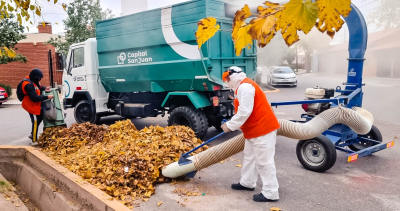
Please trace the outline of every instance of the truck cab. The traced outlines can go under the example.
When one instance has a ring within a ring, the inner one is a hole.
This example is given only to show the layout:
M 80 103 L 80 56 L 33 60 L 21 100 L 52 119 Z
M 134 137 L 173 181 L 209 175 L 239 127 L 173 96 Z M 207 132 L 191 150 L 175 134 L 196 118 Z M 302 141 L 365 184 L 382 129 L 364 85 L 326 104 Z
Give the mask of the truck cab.
M 110 113 L 107 107 L 108 97 L 108 93 L 106 92 L 99 79 L 97 49 L 97 43 L 95 38 L 90 38 L 84 42 L 75 44 L 71 46 L 66 59 L 66 67 L 63 73 L 63 85 L 64 101 L 63 103 L 64 109 L 75 108 L 74 116 L 78 123 L 89 122 L 95 123 L 99 121 L 102 114 L 106 115 Z

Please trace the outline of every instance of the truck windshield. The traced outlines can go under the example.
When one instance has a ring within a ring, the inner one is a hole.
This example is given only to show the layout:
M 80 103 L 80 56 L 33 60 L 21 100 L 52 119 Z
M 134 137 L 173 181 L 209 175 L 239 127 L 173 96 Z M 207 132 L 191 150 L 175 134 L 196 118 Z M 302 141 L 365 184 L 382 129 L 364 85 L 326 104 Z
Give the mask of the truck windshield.
M 275 68 L 273 71 L 273 73 L 278 73 L 282 74 L 283 72 L 283 74 L 288 73 L 293 73 L 293 70 L 289 67 L 283 67 L 279 68 Z
M 73 50 L 73 68 L 76 68 L 84 66 L 84 49 L 82 46 L 81 48 L 77 48 Z

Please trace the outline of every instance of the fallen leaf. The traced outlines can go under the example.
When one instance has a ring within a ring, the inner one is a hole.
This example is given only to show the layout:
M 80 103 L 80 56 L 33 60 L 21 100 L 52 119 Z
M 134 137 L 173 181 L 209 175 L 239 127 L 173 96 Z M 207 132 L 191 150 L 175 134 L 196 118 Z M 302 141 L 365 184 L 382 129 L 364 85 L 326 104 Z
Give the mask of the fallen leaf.
M 236 167 L 242 167 L 242 165 L 241 164 L 237 164 Z
M 157 203 L 158 208 L 160 206 L 161 206 L 163 202 L 161 201 Z
M 59 127 L 53 128 L 46 128 L 39 138 L 43 144 L 41 151 L 72 172 L 87 179 L 80 179 L 74 180 L 77 184 L 85 183 L 89 183 L 99 188 L 110 196 L 123 203 L 130 204 L 125 201 L 132 198 L 132 200 L 150 197 L 155 193 L 155 184 L 163 182 L 171 182 L 170 184 L 177 184 L 176 180 L 165 179 L 161 173 L 162 169 L 169 164 L 174 162 L 179 158 L 183 151 L 189 151 L 203 142 L 197 138 L 192 129 L 184 126 L 170 126 L 166 127 L 154 126 L 145 127 L 143 130 L 137 130 L 133 123 L 129 120 L 123 120 L 109 126 L 103 125 L 96 125 L 88 123 L 75 124 L 68 128 Z M 201 147 L 196 153 L 203 151 L 208 147 Z M 187 190 L 184 195 L 189 192 Z M 147 198 L 142 201 L 147 201 Z
M 281 209 L 277 207 L 272 207 L 271 206 L 270 211 L 281 211 Z

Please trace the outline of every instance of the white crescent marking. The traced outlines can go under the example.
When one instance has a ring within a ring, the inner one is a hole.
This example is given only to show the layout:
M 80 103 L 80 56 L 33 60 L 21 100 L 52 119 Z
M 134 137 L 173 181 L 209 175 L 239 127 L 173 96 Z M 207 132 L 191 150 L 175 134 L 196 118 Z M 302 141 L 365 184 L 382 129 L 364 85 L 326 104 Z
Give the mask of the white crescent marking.
M 172 19 L 172 5 L 171 7 L 163 8 L 161 11 L 161 16 L 162 32 L 167 44 L 170 45 L 173 50 L 181 56 L 186 58 L 189 59 L 201 59 L 200 52 L 197 45 L 192 45 L 184 43 L 178 39 L 178 38 L 174 32 L 171 19 Z

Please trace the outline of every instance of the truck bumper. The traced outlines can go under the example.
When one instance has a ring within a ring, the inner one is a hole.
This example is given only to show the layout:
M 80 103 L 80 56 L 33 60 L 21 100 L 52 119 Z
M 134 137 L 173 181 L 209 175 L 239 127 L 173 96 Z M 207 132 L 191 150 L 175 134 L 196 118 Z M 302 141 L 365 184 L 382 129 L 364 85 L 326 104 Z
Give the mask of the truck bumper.
M 72 99 L 64 98 L 63 101 L 63 109 L 65 110 L 69 108 L 73 108 L 72 101 Z

